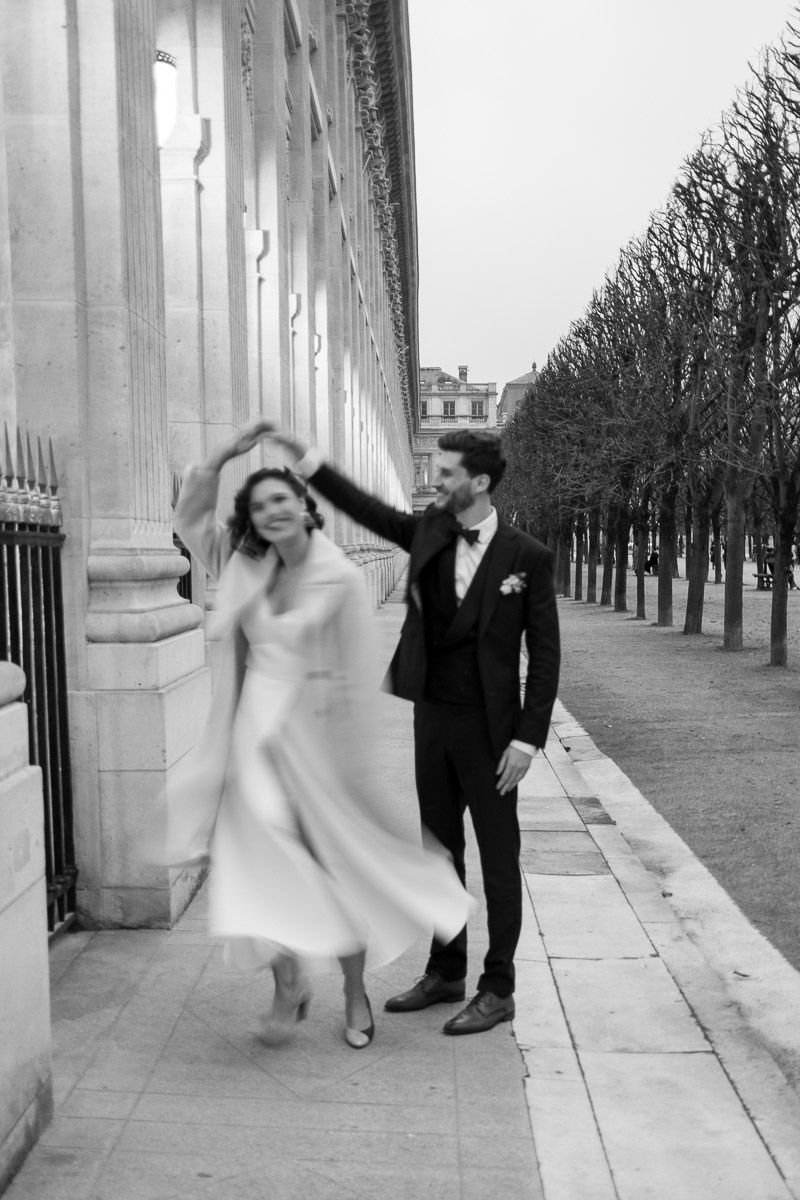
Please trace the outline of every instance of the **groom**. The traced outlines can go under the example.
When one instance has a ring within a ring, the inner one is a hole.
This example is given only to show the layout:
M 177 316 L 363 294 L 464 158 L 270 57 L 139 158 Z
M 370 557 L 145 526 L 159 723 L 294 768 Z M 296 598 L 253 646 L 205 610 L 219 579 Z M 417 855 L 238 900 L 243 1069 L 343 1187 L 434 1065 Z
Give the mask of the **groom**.
M 368 495 L 292 437 L 276 433 L 275 438 L 299 459 L 296 469 L 329 501 L 365 527 L 409 552 L 407 614 L 389 673 L 392 692 L 414 702 L 416 781 L 422 822 L 451 854 L 461 881 L 465 878 L 464 811 L 469 809 L 479 850 L 488 915 L 489 944 L 474 998 L 442 1028 L 446 1034 L 478 1034 L 514 1017 L 514 955 L 521 927 L 520 833 L 516 811 L 517 788 L 538 749 L 545 745 L 559 675 L 559 634 L 550 552 L 544 545 L 501 520 L 490 499 L 506 468 L 499 437 L 487 431 L 455 430 L 439 438 L 435 499 L 425 512 L 411 515 Z M 389 1012 L 404 1012 L 464 999 L 467 967 L 467 928 L 448 944 L 433 940 L 424 976 L 408 990 L 386 1001 Z M 520 655 L 523 638 L 528 655 L 524 695 L 520 697 Z

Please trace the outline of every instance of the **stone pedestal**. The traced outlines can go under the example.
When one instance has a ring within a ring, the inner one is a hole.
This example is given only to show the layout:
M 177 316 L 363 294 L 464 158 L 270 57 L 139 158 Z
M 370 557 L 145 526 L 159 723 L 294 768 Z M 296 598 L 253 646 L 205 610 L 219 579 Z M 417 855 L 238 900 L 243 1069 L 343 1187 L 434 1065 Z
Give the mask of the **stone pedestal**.
M 78 825 L 84 839 L 79 843 L 78 916 L 93 927 L 168 927 L 185 906 L 201 880 L 198 869 L 175 871 L 153 863 L 162 807 L 173 767 L 199 738 L 210 700 L 210 675 L 206 668 L 201 609 L 178 598 L 175 580 L 189 565 L 172 551 L 160 554 L 94 555 L 89 559 L 90 601 L 87 617 L 88 653 L 88 692 L 73 724 L 83 745 L 93 745 L 97 771 L 97 795 L 90 822 Z
M 17 666 L 0 662 L 0 965 L 0 1080 L 0 1193 L 52 1115 L 52 1084 L 50 1058 L 50 1016 L 42 786 L 40 769 L 30 765 L 26 706 L 17 700 L 24 690 L 25 676 Z

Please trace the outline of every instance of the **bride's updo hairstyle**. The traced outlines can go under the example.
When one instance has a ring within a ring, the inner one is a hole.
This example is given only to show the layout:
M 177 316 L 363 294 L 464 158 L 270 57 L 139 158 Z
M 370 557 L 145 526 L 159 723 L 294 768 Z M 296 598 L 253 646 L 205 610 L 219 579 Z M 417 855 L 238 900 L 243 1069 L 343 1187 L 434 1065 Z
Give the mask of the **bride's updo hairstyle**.
M 322 529 L 325 519 L 318 510 L 316 502 L 309 492 L 303 480 L 287 468 L 263 468 L 251 474 L 234 496 L 234 511 L 227 523 L 232 548 L 243 552 L 252 557 L 260 557 L 265 553 L 269 543 L 256 533 L 251 523 L 249 513 L 250 498 L 253 488 L 265 480 L 272 479 L 287 485 L 304 504 L 307 512 L 309 534 L 312 529 Z

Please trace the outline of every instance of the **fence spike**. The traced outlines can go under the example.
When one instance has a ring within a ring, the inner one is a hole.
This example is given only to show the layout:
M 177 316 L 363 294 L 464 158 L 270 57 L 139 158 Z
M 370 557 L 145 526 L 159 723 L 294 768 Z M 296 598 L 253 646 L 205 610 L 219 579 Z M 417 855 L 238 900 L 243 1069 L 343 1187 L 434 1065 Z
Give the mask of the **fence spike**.
M 17 457 L 16 476 L 20 489 L 24 490 L 25 480 L 25 456 L 21 430 L 17 427 L 16 446 Z
M 53 447 L 51 438 L 48 439 L 49 453 L 49 483 L 51 495 L 55 496 L 57 494 L 59 482 L 56 469 Z
M 37 483 L 40 490 L 44 493 L 48 492 L 48 481 L 47 470 L 44 458 L 42 446 L 41 436 L 37 434 Z
M 2 474 L 10 488 L 13 482 L 14 477 L 13 464 L 13 458 L 9 433 L 8 423 L 4 421 L 4 441 L 5 445 L 4 462 L 2 469 Z
M 37 484 L 35 467 L 30 434 L 29 431 L 26 435 L 27 478 L 27 482 L 30 490 L 33 490 Z

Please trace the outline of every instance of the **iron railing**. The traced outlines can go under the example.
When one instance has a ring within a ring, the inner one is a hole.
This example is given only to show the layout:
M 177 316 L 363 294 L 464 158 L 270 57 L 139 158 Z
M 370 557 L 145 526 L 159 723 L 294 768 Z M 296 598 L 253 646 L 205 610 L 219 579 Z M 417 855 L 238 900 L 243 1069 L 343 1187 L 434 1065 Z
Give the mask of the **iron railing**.
M 31 762 L 41 767 L 43 788 L 48 927 L 52 934 L 62 929 L 74 919 L 76 876 L 72 818 L 72 787 L 69 748 L 69 730 L 60 555 L 64 539 L 57 478 L 51 442 L 46 464 L 40 437 L 34 454 L 30 437 L 17 430 L 14 453 L 7 425 L 0 450 L 0 656 L 22 667 L 26 677 L 26 688 L 22 698 L 27 705 Z

